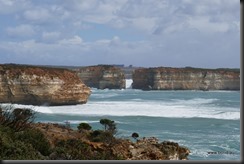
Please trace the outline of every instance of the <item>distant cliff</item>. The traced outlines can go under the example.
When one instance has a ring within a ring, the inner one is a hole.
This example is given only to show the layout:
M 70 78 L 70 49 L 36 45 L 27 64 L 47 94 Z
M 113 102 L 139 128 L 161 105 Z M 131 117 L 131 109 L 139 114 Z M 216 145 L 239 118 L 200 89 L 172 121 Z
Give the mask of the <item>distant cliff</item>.
M 100 89 L 124 89 L 125 87 L 125 76 L 122 70 L 119 68 L 113 66 L 107 65 L 98 65 L 96 66 L 91 66 L 83 67 L 79 69 L 75 70 L 77 71 L 77 74 L 80 78 L 87 86 Z
M 134 70 L 133 75 L 133 82 L 132 87 L 133 89 L 154 90 L 240 90 L 240 70 L 234 69 L 214 69 L 188 68 L 182 68 L 158 67 L 156 68 L 142 68 Z
M 81 104 L 86 103 L 89 96 L 91 92 L 89 88 L 83 83 L 75 73 L 66 69 L 50 68 L 31 66 L 21 65 L 9 64 L 7 65 L 0 65 L 0 103 L 13 103 L 35 105 L 64 105 Z

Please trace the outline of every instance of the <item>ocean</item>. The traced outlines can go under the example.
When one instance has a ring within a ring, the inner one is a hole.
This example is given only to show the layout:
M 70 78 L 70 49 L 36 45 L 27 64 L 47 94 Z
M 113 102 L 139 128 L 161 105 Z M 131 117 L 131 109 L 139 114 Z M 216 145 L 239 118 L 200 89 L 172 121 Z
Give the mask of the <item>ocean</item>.
M 83 122 L 91 124 L 93 130 L 104 128 L 99 122 L 101 118 L 107 118 L 115 121 L 118 130 L 116 137 L 132 139 L 131 135 L 134 131 L 139 134 L 139 139 L 143 137 L 154 137 L 158 138 L 160 142 L 167 141 L 171 141 L 179 143 L 179 145 L 184 146 L 190 149 L 191 153 L 188 157 L 191 160 L 241 160 L 240 149 L 240 91 L 198 91 L 194 90 L 186 91 L 146 91 L 131 89 L 130 86 L 132 80 L 127 80 L 126 89 L 120 90 L 100 90 L 92 88 L 92 93 L 86 104 L 66 106 L 41 106 L 21 105 L 15 104 L 15 106 L 31 108 L 37 112 L 36 122 L 49 122 L 63 124 L 68 120 L 75 130 L 79 123 Z

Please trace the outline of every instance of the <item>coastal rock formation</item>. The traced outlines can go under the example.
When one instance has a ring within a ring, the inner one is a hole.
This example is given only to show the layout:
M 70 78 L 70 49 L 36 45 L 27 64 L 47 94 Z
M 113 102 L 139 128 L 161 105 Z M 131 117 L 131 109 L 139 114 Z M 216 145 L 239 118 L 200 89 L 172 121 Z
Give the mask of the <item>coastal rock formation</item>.
M 47 123 L 49 124 L 43 123 L 37 123 L 33 125 L 33 126 L 41 130 L 49 140 L 50 144 L 54 147 L 58 140 L 72 140 L 73 143 L 79 141 L 86 145 L 87 149 L 97 154 L 101 153 L 106 154 L 105 152 L 109 152 L 111 157 L 119 157 L 124 160 L 188 160 L 188 155 L 190 154 L 190 150 L 184 146 L 180 146 L 178 143 L 169 141 L 159 142 L 157 138 L 153 137 L 144 137 L 134 142 L 128 139 L 122 139 L 118 138 L 111 140 L 110 144 L 103 142 L 91 142 L 87 136 L 90 136 L 88 131 L 86 132 L 80 133 L 76 130 L 68 128 L 63 125 L 55 124 Z M 52 153 L 48 159 L 55 159 L 57 158 L 55 153 Z M 70 155 L 65 156 L 72 156 L 72 154 L 68 154 Z M 64 156 L 63 160 L 67 159 Z M 89 153 L 92 154 L 94 153 Z M 108 158 L 110 157 L 105 157 Z
M 98 66 L 93 66 L 83 67 L 79 69 L 75 70 L 77 71 L 77 74 L 80 78 L 87 86 L 100 89 L 124 89 L 125 87 L 125 76 L 122 70 L 119 68 L 113 66 L 107 65 L 96 65 Z
M 160 67 L 155 68 L 142 68 L 134 70 L 133 75 L 133 82 L 132 87 L 133 89 L 154 90 L 240 90 L 240 70 L 234 69 L 206 69 L 186 67 L 187 68 L 180 68 Z
M 6 65 L 0 65 L 0 103 L 14 103 L 30 105 L 64 105 L 81 104 L 86 103 L 89 96 L 91 92 L 89 88 L 83 83 L 75 73 L 66 69 L 48 68 L 33 66 L 20 65 L 10 64 Z
M 153 137 L 143 137 L 142 139 L 135 141 L 137 142 L 132 142 L 128 140 L 119 140 L 112 148 L 112 150 L 114 154 L 122 156 L 126 158 L 126 160 L 188 160 L 188 155 L 190 154 L 190 150 L 187 148 L 183 146 L 179 146 L 179 144 L 174 142 L 169 141 L 165 141 L 160 143 L 157 138 Z

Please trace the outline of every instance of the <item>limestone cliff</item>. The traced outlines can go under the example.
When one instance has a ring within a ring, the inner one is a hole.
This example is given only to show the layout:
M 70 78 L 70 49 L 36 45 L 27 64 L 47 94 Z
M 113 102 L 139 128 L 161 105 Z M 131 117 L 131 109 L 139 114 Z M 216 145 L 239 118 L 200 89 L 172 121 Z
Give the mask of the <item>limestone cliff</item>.
M 100 89 L 124 89 L 125 87 L 125 76 L 122 70 L 119 68 L 113 66 L 107 65 L 96 65 L 98 66 L 93 66 L 83 67 L 77 70 L 77 74 L 80 78 L 87 86 Z
M 155 68 L 144 68 L 136 69 L 133 73 L 133 82 L 132 87 L 133 89 L 154 90 L 240 90 L 240 71 L 235 69 L 236 70 L 226 69 L 209 69 L 191 68 L 185 67 L 187 68 L 180 68 L 160 67 Z
M 9 64 L 7 65 L 0 65 L 0 103 L 14 103 L 32 105 L 64 105 L 81 104 L 86 103 L 91 91 L 79 78 L 74 72 L 65 69 L 49 68 Z

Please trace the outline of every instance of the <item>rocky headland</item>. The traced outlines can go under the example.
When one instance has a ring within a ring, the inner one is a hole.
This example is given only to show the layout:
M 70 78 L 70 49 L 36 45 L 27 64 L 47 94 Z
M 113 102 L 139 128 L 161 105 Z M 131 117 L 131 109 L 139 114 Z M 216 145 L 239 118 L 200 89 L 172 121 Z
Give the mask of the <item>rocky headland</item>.
M 210 90 L 240 90 L 240 70 L 236 69 L 207 69 L 187 67 L 185 68 L 158 67 L 154 68 L 143 68 L 135 69 L 132 76 L 133 80 L 132 89 L 153 90 L 205 90 L 203 91 Z
M 98 65 L 96 66 L 92 66 L 82 67 L 78 69 L 76 69 L 77 74 L 84 83 L 88 86 L 93 88 L 104 89 L 124 89 L 125 87 L 125 77 L 124 73 L 120 68 L 110 65 Z
M 88 148 L 89 152 L 85 158 L 95 159 L 95 157 L 88 157 L 97 154 L 98 159 L 101 154 L 106 155 L 105 159 L 128 160 L 188 160 L 188 155 L 190 154 L 190 150 L 186 147 L 182 146 L 175 142 L 167 141 L 159 142 L 158 138 L 152 137 L 143 137 L 133 142 L 133 141 L 129 139 L 113 138 L 115 137 L 110 138 L 109 135 L 105 137 L 109 137 L 109 142 L 104 139 L 100 141 L 94 141 L 90 138 L 95 131 L 86 131 L 80 132 L 74 129 L 68 128 L 63 125 L 47 123 L 36 123 L 32 125 L 43 132 L 48 140 L 52 148 L 57 147 L 57 143 L 62 142 L 68 141 L 77 142 L 77 146 L 76 143 L 73 148 L 73 151 L 75 151 L 79 142 L 81 142 Z M 67 160 L 68 156 L 71 159 L 78 159 L 82 157 L 75 157 L 73 152 L 64 152 L 64 154 L 60 156 L 57 152 L 53 152 L 45 159 L 56 159 Z
M 53 68 L 41 67 L 25 65 L 7 64 L 2 64 L 0 67 L 0 103 L 13 103 L 31 105 L 68 105 L 81 104 L 86 103 L 91 93 L 90 88 L 85 85 L 75 73 L 67 69 Z

